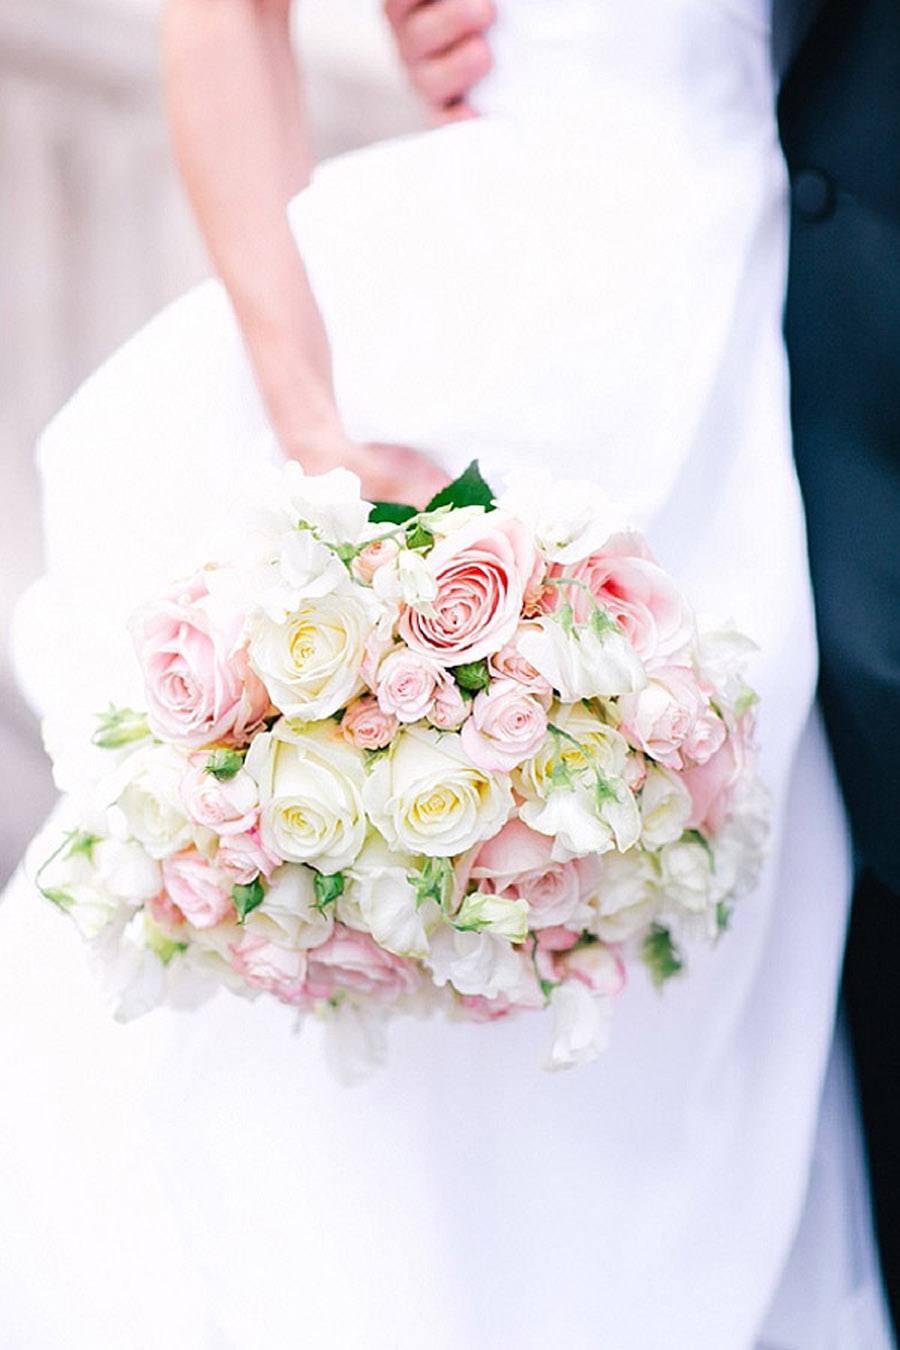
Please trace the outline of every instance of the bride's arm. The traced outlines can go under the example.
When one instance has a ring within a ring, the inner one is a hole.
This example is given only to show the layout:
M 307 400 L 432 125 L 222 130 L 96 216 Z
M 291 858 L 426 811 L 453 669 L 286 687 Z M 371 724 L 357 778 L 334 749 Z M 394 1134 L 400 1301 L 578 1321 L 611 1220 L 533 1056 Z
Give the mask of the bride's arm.
M 343 433 L 335 406 L 328 340 L 285 214 L 288 201 L 309 179 L 311 158 L 305 108 L 290 32 L 291 0 L 167 0 L 163 27 L 164 81 L 176 154 L 187 191 L 214 264 L 231 297 L 272 422 L 285 450 L 313 473 L 342 464 L 359 472 L 371 496 L 390 496 L 403 484 L 407 492 L 425 499 L 444 478 L 423 456 L 395 448 L 355 445 Z
M 186 188 L 213 262 L 232 299 L 269 412 L 286 451 L 305 461 L 338 445 L 341 438 L 332 389 L 329 354 L 323 326 L 286 218 L 287 201 L 309 180 L 310 155 L 305 112 L 290 40 L 290 0 L 168 0 L 163 27 L 164 80 L 176 155 Z

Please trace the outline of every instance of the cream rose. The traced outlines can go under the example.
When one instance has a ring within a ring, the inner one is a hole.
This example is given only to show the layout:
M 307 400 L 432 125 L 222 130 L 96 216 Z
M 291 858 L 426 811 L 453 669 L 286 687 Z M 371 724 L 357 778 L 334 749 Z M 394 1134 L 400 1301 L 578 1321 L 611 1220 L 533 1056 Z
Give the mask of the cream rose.
M 282 623 L 276 623 L 265 616 L 258 616 L 249 649 L 251 664 L 265 685 L 274 705 L 287 716 L 315 721 L 330 717 L 364 687 L 360 671 L 375 616 L 366 591 L 346 589 L 306 600 Z
M 348 744 L 335 722 L 308 725 L 295 732 L 283 721 L 271 732 L 256 737 L 247 756 L 246 769 L 258 783 L 260 802 L 260 835 L 265 848 L 288 862 L 311 864 L 324 873 L 338 872 L 355 860 L 364 842 L 366 825 L 361 795 L 364 777 L 363 754 Z
M 371 819 L 390 846 L 433 857 L 447 857 L 459 854 L 499 831 L 513 809 L 513 794 L 508 780 L 477 769 L 468 758 L 457 733 L 437 733 L 418 726 L 403 731 L 388 752 L 373 766 L 362 796 Z

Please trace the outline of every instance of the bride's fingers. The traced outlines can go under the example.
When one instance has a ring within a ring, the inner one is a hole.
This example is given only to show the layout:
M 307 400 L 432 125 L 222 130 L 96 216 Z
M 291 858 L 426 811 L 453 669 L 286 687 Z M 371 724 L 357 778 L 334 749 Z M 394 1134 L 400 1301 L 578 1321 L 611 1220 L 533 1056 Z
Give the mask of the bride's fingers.
M 412 62 L 446 53 L 463 39 L 474 34 L 483 34 L 496 18 L 492 0 L 437 0 L 437 3 L 419 4 L 396 21 L 396 33 L 398 46 L 405 60 Z
M 382 499 L 400 500 L 421 508 L 450 480 L 446 472 L 425 454 L 403 446 L 378 444 L 368 447 L 372 457 L 365 476 L 378 485 L 377 496 Z
M 492 62 L 488 43 L 482 35 L 472 35 L 444 53 L 412 62 L 410 66 L 410 76 L 413 86 L 425 100 L 433 106 L 442 107 L 464 98 L 470 89 L 489 72 Z

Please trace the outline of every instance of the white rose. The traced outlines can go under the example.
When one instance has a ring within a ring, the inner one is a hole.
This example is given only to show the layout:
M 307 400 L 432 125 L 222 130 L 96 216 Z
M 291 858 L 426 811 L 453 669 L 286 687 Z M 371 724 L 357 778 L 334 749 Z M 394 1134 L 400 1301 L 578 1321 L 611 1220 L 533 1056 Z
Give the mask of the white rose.
M 467 759 L 458 733 L 439 733 L 419 726 L 403 729 L 387 752 L 374 763 L 364 790 L 364 800 L 371 819 L 390 847 L 434 857 L 448 857 L 459 854 L 499 831 L 513 809 L 513 793 L 508 779 L 479 770 Z
M 561 480 L 549 470 L 527 469 L 506 476 L 506 489 L 498 500 L 498 507 L 521 520 L 532 532 L 539 548 L 549 562 L 574 563 L 600 549 L 610 536 L 626 528 L 630 516 L 627 508 L 613 501 L 596 482 L 585 480 Z
M 300 949 L 308 949 L 321 945 L 332 935 L 334 920 L 329 907 L 323 911 L 316 910 L 316 898 L 313 873 L 308 867 L 286 864 L 276 869 L 266 890 L 262 903 L 247 916 L 243 925 L 245 931 L 271 942 Z
M 198 840 L 199 828 L 188 818 L 181 795 L 181 784 L 187 765 L 186 757 L 167 745 L 151 744 L 140 749 L 126 759 L 102 787 L 110 804 L 108 817 L 111 835 L 123 840 L 132 838 L 138 841 L 153 859 L 161 859 Z
M 270 852 L 288 862 L 314 864 L 318 870 L 330 875 L 347 867 L 357 856 L 365 839 L 366 823 L 361 796 L 364 774 L 362 754 L 345 741 L 336 722 L 309 725 L 296 732 L 282 721 L 272 732 L 256 736 L 247 755 L 246 768 L 258 784 L 260 799 L 260 830 L 263 844 Z
M 346 908 L 354 919 L 358 914 L 358 921 L 350 924 L 354 927 L 363 926 L 379 944 L 397 955 L 418 958 L 426 956 L 430 946 L 427 929 L 439 919 L 439 909 L 430 899 L 419 907 L 415 890 L 408 880 L 416 865 L 413 856 L 393 853 L 379 836 L 373 835 L 347 874 L 349 883 Z
M 665 903 L 679 905 L 691 913 L 702 913 L 710 906 L 712 887 L 712 869 L 711 860 L 706 848 L 698 842 L 686 840 L 664 846 L 659 855 L 661 871 L 660 886 Z
M 273 623 L 267 616 L 259 616 L 255 622 L 249 648 L 250 664 L 262 680 L 275 706 L 287 716 L 315 722 L 331 716 L 364 687 L 360 672 L 367 640 L 373 629 L 376 615 L 369 600 L 371 592 L 358 589 L 332 592 L 317 598 L 305 598 L 283 623 Z
M 539 617 L 522 629 L 517 641 L 519 652 L 557 691 L 564 702 L 571 703 L 594 697 L 608 697 L 640 691 L 646 685 L 646 676 L 640 658 L 622 633 L 613 626 L 601 631 L 603 620 L 576 625 L 563 622 L 558 616 Z
M 522 984 L 522 968 L 519 954 L 506 939 L 487 932 L 459 932 L 445 925 L 434 933 L 426 963 L 432 973 L 434 983 L 439 986 L 450 983 L 460 995 L 481 996 L 490 999 L 502 994 L 513 994 Z
M 551 992 L 550 1003 L 553 1019 L 552 1035 L 541 1065 L 546 1069 L 555 1070 L 591 1062 L 608 1046 L 612 1013 L 612 998 L 596 997 L 580 980 L 574 979 L 557 986 Z
M 687 788 L 675 772 L 665 768 L 650 765 L 640 795 L 641 823 L 641 839 L 645 848 L 655 850 L 680 839 L 688 825 L 693 809 L 692 801 Z

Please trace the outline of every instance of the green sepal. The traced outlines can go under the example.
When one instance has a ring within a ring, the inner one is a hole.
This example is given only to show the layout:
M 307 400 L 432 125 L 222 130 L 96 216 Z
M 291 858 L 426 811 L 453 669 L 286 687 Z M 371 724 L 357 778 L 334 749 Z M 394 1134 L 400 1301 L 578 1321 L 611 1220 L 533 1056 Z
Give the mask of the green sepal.
M 402 525 L 417 514 L 417 509 L 413 506 L 407 504 L 384 501 L 376 501 L 372 503 L 368 518 L 370 523 L 385 523 Z
M 737 720 L 752 707 L 756 705 L 759 701 L 759 696 L 750 686 L 743 684 L 741 691 L 736 700 L 734 706 L 734 716 Z
M 70 857 L 82 854 L 90 860 L 92 856 L 94 846 L 100 841 L 100 837 L 85 831 L 73 831 L 67 838 L 68 847 L 66 849 L 65 856 Z
M 596 636 L 602 638 L 610 633 L 617 633 L 621 635 L 621 628 L 610 616 L 606 610 L 599 605 L 595 605 L 591 612 L 589 624 Z
M 59 908 L 66 911 L 74 905 L 74 899 L 63 890 L 58 888 L 49 888 L 39 887 L 40 893 L 43 897 L 54 904 Z
M 449 859 L 426 857 L 420 869 L 406 876 L 408 881 L 415 891 L 417 908 L 421 907 L 427 900 L 434 900 L 440 908 L 445 910 L 451 896 L 454 877 L 453 866 Z
M 435 535 L 419 522 L 418 522 L 408 530 L 405 541 L 407 549 L 411 551 L 428 552 L 435 542 Z
M 668 980 L 681 972 L 684 965 L 668 929 L 659 925 L 653 925 L 643 941 L 641 955 L 655 986 L 660 987 Z
M 455 509 L 473 506 L 481 506 L 487 511 L 494 510 L 494 498 L 492 490 L 483 477 L 477 460 L 473 460 L 458 477 L 439 491 L 429 502 L 425 512 L 431 512 L 439 508 L 448 506 Z
M 694 843 L 700 845 L 706 854 L 709 864 L 711 872 L 715 872 L 715 858 L 709 840 L 697 829 L 689 829 L 684 832 L 681 837 L 681 842 L 688 843 Z
M 236 750 L 225 747 L 218 747 L 209 752 L 205 766 L 205 772 L 214 777 L 219 781 L 227 781 L 234 777 L 243 765 L 243 756 Z
M 120 708 L 110 705 L 106 712 L 97 714 L 98 727 L 91 738 L 92 744 L 102 749 L 115 749 L 146 738 L 150 735 L 150 729 L 145 714 L 129 708 Z
M 730 925 L 732 914 L 732 908 L 724 901 L 719 901 L 716 906 L 716 918 L 717 932 L 721 934 L 727 931 Z
M 232 899 L 239 924 L 243 924 L 248 915 L 262 904 L 265 893 L 259 876 L 247 884 L 236 884 L 232 889 Z
M 316 898 L 315 908 L 321 912 L 330 904 L 334 902 L 344 893 L 345 885 L 344 873 L 324 874 L 315 870 L 314 875 L 314 887 Z
M 452 673 L 457 684 L 462 690 L 474 693 L 485 689 L 490 681 L 490 676 L 487 661 L 483 659 L 482 660 L 464 663 L 452 669 Z

